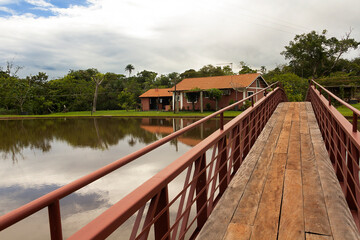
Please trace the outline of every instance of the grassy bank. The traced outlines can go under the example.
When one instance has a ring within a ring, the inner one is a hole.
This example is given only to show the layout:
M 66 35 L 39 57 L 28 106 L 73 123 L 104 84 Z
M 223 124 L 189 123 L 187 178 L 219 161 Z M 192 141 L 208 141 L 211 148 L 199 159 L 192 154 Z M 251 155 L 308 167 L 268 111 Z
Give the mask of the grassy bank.
M 353 112 L 344 106 L 341 106 L 336 109 L 340 112 L 340 113 L 346 117 L 351 117 L 353 116 Z M 358 104 L 350 104 L 357 109 L 359 109 L 360 111 L 360 103 L 356 103 Z
M 203 117 L 209 115 L 214 112 L 203 112 L 205 113 L 187 111 L 181 112 L 175 114 L 172 112 L 145 111 L 136 111 L 114 110 L 105 110 L 103 111 L 98 111 L 92 114 L 91 115 L 91 111 L 68 112 L 66 113 L 56 113 L 45 115 L 0 115 L 0 119 L 19 118 L 45 118 L 68 117 L 90 117 L 95 116 L 99 117 L 103 116 L 110 117 L 108 116 L 125 117 Z M 224 117 L 234 117 L 241 113 L 241 111 L 228 111 L 224 113 Z

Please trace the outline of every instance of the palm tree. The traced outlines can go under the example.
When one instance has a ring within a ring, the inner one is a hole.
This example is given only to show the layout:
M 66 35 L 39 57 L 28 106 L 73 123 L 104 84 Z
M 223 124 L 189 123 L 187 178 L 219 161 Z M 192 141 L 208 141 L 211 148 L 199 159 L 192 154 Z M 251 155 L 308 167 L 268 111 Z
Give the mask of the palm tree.
M 129 78 L 130 76 L 132 71 L 135 69 L 133 65 L 132 64 L 128 64 L 125 68 L 125 71 L 129 72 Z

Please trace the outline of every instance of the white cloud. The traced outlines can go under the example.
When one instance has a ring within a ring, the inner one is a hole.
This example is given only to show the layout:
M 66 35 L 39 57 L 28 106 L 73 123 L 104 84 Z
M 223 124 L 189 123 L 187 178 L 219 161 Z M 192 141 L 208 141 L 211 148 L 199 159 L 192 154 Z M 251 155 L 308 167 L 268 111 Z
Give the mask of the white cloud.
M 24 1 L 35 6 L 40 7 L 46 8 L 51 7 L 52 7 L 54 6 L 50 3 L 44 0 L 26 0 Z
M 6 7 L 1 7 L 0 5 L 0 11 L 1 11 L 14 15 L 12 14 L 16 14 L 16 12 L 15 11 L 11 9 Z
M 247 1 L 241 2 L 230 0 L 225 1 L 205 0 L 194 1 L 186 0 L 181 1 L 159 0 L 150 1 L 138 0 L 132 1 L 92 0 L 88 6 L 72 6 L 66 9 L 48 7 L 57 15 L 49 17 L 16 16 L 0 20 L 0 31 L 4 34 L 0 35 L 0 65 L 13 58 L 25 67 L 23 74 L 35 73 L 39 71 L 45 71 L 53 77 L 63 76 L 70 69 L 74 69 L 95 67 L 102 71 L 124 73 L 124 67 L 131 62 L 138 72 L 145 69 L 163 73 L 174 71 L 180 72 L 190 68 L 198 69 L 204 65 L 231 62 L 237 64 L 242 60 L 254 67 L 265 65 L 268 69 L 285 62 L 280 53 L 295 35 L 315 30 L 329 29 L 329 36 L 341 37 L 351 27 L 357 27 L 360 17 L 356 12 L 360 5 L 360 1 L 350 0 L 338 4 L 335 0 L 315 2 L 308 0 L 302 2 L 277 0 L 271 1 Z M 352 36 L 360 41 L 359 29 L 355 28 Z M 50 3 L 43 1 L 36 1 L 38 5 Z M 323 7 L 326 2 L 327 8 Z

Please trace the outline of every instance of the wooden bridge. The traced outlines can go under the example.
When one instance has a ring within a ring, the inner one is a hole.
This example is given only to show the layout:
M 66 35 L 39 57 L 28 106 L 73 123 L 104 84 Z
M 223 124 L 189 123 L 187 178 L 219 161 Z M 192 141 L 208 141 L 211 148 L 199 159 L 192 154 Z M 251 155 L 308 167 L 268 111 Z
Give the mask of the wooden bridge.
M 204 122 L 220 115 L 221 123 L 219 129 L 103 213 L 73 235 L 68 239 L 103 239 L 113 234 L 122 239 L 285 239 L 360 239 L 359 231 L 360 227 L 359 219 L 360 191 L 359 176 L 360 134 L 357 130 L 357 120 L 360 112 L 336 97 L 321 86 L 312 81 L 308 91 L 307 102 L 295 103 L 286 102 L 286 96 L 282 88 L 275 84 L 256 94 L 262 97 L 258 102 L 254 102 L 254 95 L 223 109 L 144 148 L 19 208 L 0 217 L 0 231 L 46 207 L 49 212 L 49 225 L 52 239 L 62 239 L 60 205 L 59 200 L 98 179 L 177 137 Z M 223 112 L 242 104 L 249 99 L 253 105 L 225 125 L 223 123 Z M 353 111 L 353 124 L 347 121 L 330 103 L 335 99 Z
M 331 164 L 317 124 L 311 104 L 302 102 L 303 103 L 280 103 L 251 150 L 249 154 L 222 197 L 217 206 L 204 226 L 198 239 L 353 239 L 359 239 L 358 232 L 351 215 Z

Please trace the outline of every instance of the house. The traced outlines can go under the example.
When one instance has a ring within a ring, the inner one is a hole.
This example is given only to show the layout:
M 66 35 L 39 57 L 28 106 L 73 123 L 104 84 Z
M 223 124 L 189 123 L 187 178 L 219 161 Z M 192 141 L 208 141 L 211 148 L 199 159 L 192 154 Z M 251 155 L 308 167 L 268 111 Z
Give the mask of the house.
M 151 89 L 140 96 L 142 105 L 142 111 L 155 110 L 170 110 L 170 107 L 175 108 L 175 101 L 172 100 L 177 96 L 177 102 L 179 110 L 194 110 L 199 110 L 203 113 L 203 110 L 214 110 L 216 107 L 216 102 L 209 98 L 207 90 L 215 88 L 221 90 L 223 94 L 218 103 L 218 107 L 219 109 L 227 106 L 233 102 L 239 101 L 259 91 L 268 86 L 268 85 L 260 73 L 253 73 L 251 74 L 234 75 L 224 76 L 194 78 L 188 78 L 183 80 L 176 85 L 176 87 L 165 89 Z M 187 94 L 196 94 L 196 100 L 194 103 L 188 100 Z M 255 100 L 258 100 L 263 96 L 257 95 Z
M 141 99 L 142 110 L 144 111 L 155 110 L 170 110 L 172 101 L 173 95 L 170 88 L 166 88 L 168 89 L 151 89 L 139 96 Z
M 215 88 L 222 91 L 223 95 L 218 103 L 218 109 L 228 106 L 230 103 L 238 101 L 251 95 L 259 91 L 268 86 L 268 85 L 260 73 L 255 73 L 251 74 L 234 75 L 224 76 L 209 77 L 193 78 L 186 78 L 176 85 L 176 92 L 174 87 L 171 89 L 174 98 L 176 93 L 180 110 L 192 110 L 194 105 L 195 110 L 211 110 L 215 109 L 215 101 L 210 99 L 207 93 L 207 90 Z M 191 91 L 191 94 L 198 93 L 198 96 L 194 104 L 186 98 L 186 94 L 190 94 Z M 257 95 L 255 99 L 257 101 L 264 96 Z M 174 101 L 172 101 L 173 107 L 174 109 Z

